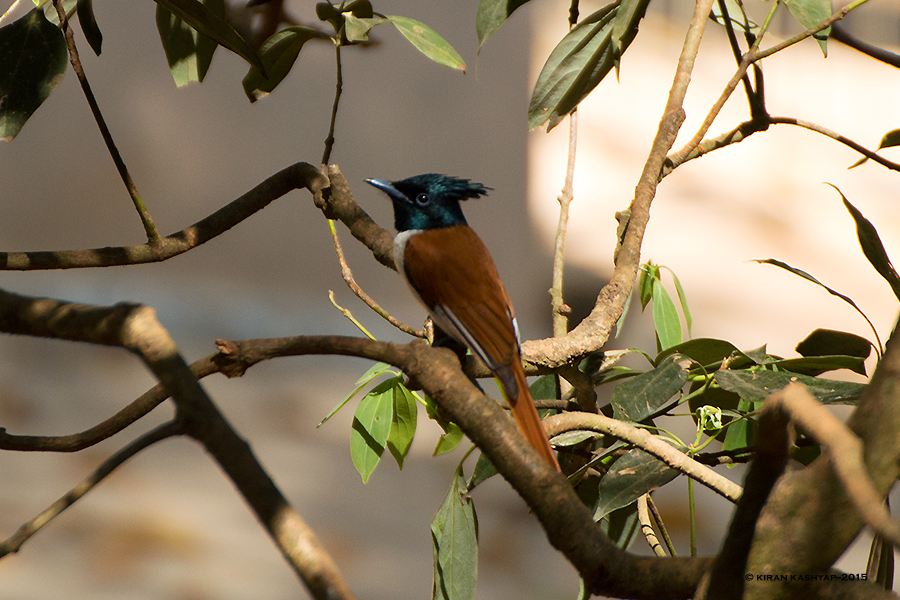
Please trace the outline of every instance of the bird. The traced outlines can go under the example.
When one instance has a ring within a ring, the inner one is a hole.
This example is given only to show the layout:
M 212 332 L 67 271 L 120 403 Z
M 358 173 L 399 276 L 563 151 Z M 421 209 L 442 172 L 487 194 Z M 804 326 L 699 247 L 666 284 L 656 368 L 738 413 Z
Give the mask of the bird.
M 519 430 L 525 438 L 554 469 L 560 469 L 530 394 L 522 364 L 518 328 L 512 304 L 486 246 L 465 219 L 460 202 L 485 196 L 491 188 L 469 180 L 428 172 L 401 180 L 365 179 L 367 183 L 386 193 L 392 202 L 397 233 L 394 239 L 394 256 L 396 268 L 415 296 L 426 309 L 435 325 L 435 344 L 443 335 L 466 347 L 483 362 L 499 381 Z

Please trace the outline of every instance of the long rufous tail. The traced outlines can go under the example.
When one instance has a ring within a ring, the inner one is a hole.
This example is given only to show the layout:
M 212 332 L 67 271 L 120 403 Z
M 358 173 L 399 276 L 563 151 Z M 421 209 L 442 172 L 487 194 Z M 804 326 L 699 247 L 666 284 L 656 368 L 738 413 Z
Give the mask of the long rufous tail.
M 552 467 L 561 472 L 561 470 L 551 446 L 531 396 L 521 363 L 517 360 L 511 366 L 519 392 L 515 397 L 507 391 L 507 400 L 510 405 L 512 413 L 519 429 L 525 438 Z

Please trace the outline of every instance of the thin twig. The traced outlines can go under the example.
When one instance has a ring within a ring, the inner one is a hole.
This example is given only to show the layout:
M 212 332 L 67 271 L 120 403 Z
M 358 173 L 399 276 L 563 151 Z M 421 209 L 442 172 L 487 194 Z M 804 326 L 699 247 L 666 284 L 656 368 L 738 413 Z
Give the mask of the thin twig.
M 900 55 L 879 47 L 875 46 L 857 38 L 848 32 L 842 27 L 837 24 L 833 24 L 830 34 L 831 38 L 848 46 L 870 57 L 892 66 L 900 68 Z
M 770 117 L 771 123 L 776 124 L 786 124 L 798 126 L 821 134 L 849 147 L 863 155 L 867 158 L 874 161 L 891 170 L 900 171 L 900 164 L 888 160 L 882 157 L 875 152 L 870 150 L 838 133 L 817 124 L 791 117 Z
M 133 441 L 103 462 L 97 469 L 68 492 L 32 519 L 24 524 L 9 538 L 0 544 L 0 558 L 8 554 L 17 552 L 24 543 L 46 525 L 90 491 L 99 483 L 130 458 L 157 442 L 182 433 L 182 424 L 177 420 L 173 420 L 157 427 Z
M 338 109 L 343 87 L 342 72 L 341 47 L 341 35 L 339 35 L 335 41 L 334 39 L 336 58 L 336 87 L 330 123 L 329 134 L 326 140 L 322 161 L 322 165 L 328 165 L 335 141 L 334 134 Z
M 662 536 L 668 551 L 671 556 L 677 556 L 674 546 L 662 519 L 658 509 L 651 495 L 647 494 L 647 505 L 656 527 Z
M 421 330 L 417 330 L 400 321 L 387 312 L 358 285 L 346 260 L 337 233 L 333 220 L 328 219 L 328 223 L 336 254 L 340 264 L 342 278 L 353 293 L 377 314 L 398 329 L 409 335 L 420 338 L 425 339 L 425 332 Z
M 113 161 L 143 224 L 148 241 L 152 243 L 159 241 L 160 237 L 151 217 L 143 202 L 120 154 L 98 105 L 85 74 L 75 45 L 74 36 L 63 5 L 63 0 L 53 0 L 67 44 L 71 64 L 78 79 L 96 122 Z
M 681 472 L 733 502 L 738 500 L 742 492 L 741 487 L 708 467 L 694 460 L 667 443 L 655 437 L 646 430 L 602 415 L 581 412 L 555 415 L 546 418 L 543 422 L 549 436 L 553 437 L 567 431 L 579 430 L 594 431 L 612 436 L 627 442 L 654 456 L 669 466 Z
M 568 115 L 570 120 L 568 154 L 566 172 L 564 185 L 558 199 L 560 207 L 558 225 L 554 247 L 552 279 L 552 285 L 550 291 L 551 301 L 553 336 L 562 338 L 568 331 L 568 314 L 572 311 L 564 302 L 563 286 L 565 258 L 565 245 L 569 215 L 569 208 L 573 198 L 573 189 L 576 151 L 577 143 L 577 110 Z
M 276 199 L 296 189 L 307 188 L 314 194 L 328 184 L 328 179 L 309 163 L 296 163 L 270 177 L 242 196 L 189 227 L 165 237 L 154 243 L 121 247 L 111 247 L 83 250 L 22 252 L 0 252 L 0 270 L 41 270 L 103 267 L 161 262 L 188 251 L 218 236 L 260 210 Z
M 642 532 L 647 540 L 649 546 L 656 556 L 665 557 L 666 553 L 662 547 L 654 531 L 648 507 L 649 492 L 640 496 L 637 500 L 637 512 Z

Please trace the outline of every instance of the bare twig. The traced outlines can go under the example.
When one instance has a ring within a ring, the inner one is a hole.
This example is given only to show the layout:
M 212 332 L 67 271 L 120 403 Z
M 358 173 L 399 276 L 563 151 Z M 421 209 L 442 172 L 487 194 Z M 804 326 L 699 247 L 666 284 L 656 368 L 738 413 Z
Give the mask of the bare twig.
M 328 136 L 325 142 L 325 147 L 322 159 L 322 165 L 329 165 L 331 155 L 335 141 L 334 134 L 337 114 L 343 87 L 341 51 L 341 36 L 338 34 L 338 38 L 334 40 L 336 59 L 336 87 Z
M 216 237 L 263 208 L 276 199 L 295 189 L 306 188 L 315 194 L 328 184 L 327 179 L 314 167 L 307 163 L 296 163 L 270 177 L 242 196 L 191 226 L 152 243 L 134 246 L 110 247 L 86 250 L 23 252 L 0 252 L 0 270 L 44 270 L 103 267 L 161 262 L 188 251 Z
M 651 549 L 657 557 L 666 557 L 666 552 L 662 547 L 653 529 L 648 505 L 649 493 L 640 496 L 637 500 L 637 511 L 642 533 L 643 533 Z
M 656 528 L 658 529 L 662 536 L 669 554 L 674 557 L 676 553 L 674 546 L 659 512 L 659 511 L 651 495 L 647 494 L 646 497 L 647 505 Z
M 8 554 L 17 552 L 26 541 L 56 517 L 86 494 L 127 460 L 157 442 L 182 433 L 179 421 L 171 421 L 157 427 L 133 441 L 107 459 L 86 478 L 42 512 L 19 528 L 14 535 L 0 543 L 0 558 Z
M 329 218 L 328 223 L 336 254 L 340 264 L 342 278 L 352 292 L 372 310 L 395 327 L 400 330 L 409 335 L 423 339 L 426 337 L 424 331 L 415 329 L 398 320 L 385 310 L 358 285 L 345 258 L 343 250 L 334 225 L 334 221 Z
M 857 38 L 848 32 L 841 26 L 836 23 L 832 26 L 830 34 L 831 38 L 875 59 L 892 66 L 900 68 L 900 55 L 879 47 L 875 46 Z
M 141 219 L 148 240 L 151 244 L 159 241 L 160 237 L 151 217 L 143 202 L 120 154 L 98 105 L 85 74 L 75 45 L 74 36 L 63 5 L 63 0 L 53 0 L 67 44 L 71 64 L 80 84 L 111 157 Z
M 741 487 L 724 477 L 650 434 L 647 430 L 601 415 L 580 412 L 555 415 L 544 419 L 544 423 L 550 437 L 569 431 L 576 430 L 594 431 L 612 436 L 627 442 L 654 456 L 669 466 L 681 472 L 733 502 L 737 501 L 741 495 Z
M 867 158 L 874 161 L 891 170 L 900 171 L 900 164 L 888 160 L 882 157 L 875 152 L 870 150 L 838 133 L 814 123 L 791 117 L 769 117 L 772 124 L 786 124 L 798 126 L 821 134 L 849 147 L 863 155 Z
M 570 204 L 573 199 L 573 191 L 575 160 L 577 141 L 577 110 L 568 115 L 570 120 L 568 154 L 566 172 L 564 185 L 558 199 L 560 207 L 558 225 L 554 247 L 552 279 L 552 285 L 550 290 L 553 333 L 554 337 L 563 337 L 568 331 L 568 315 L 571 311 L 564 301 L 563 286 L 565 259 L 565 245 Z

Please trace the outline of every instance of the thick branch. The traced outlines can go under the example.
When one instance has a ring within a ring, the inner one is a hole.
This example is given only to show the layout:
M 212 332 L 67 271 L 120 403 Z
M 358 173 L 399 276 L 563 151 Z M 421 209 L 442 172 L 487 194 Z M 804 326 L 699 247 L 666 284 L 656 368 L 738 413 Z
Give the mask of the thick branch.
M 133 246 L 64 251 L 0 252 L 0 270 L 36 270 L 102 267 L 149 263 L 163 261 L 183 253 L 216 237 L 260 210 L 276 199 L 295 189 L 308 188 L 313 194 L 319 191 L 328 183 L 315 167 L 306 163 L 297 163 L 272 176 L 242 196 L 191 226 L 163 238 L 157 242 Z

